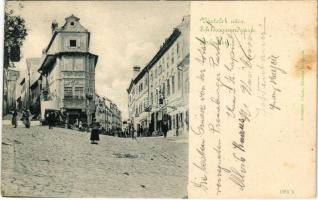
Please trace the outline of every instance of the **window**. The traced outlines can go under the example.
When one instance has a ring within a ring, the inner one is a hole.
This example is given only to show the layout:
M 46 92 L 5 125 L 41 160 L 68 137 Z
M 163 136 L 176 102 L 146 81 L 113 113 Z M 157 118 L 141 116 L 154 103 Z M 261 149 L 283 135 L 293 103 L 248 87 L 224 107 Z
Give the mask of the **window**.
M 167 68 L 169 68 L 169 53 L 167 53 Z
M 178 71 L 178 90 L 180 90 L 181 86 L 181 80 L 182 82 L 181 77 L 181 71 Z
M 72 97 L 72 87 L 64 87 L 64 97 Z
M 171 54 L 171 64 L 174 64 L 174 49 L 172 49 Z
M 179 43 L 177 43 L 176 53 L 179 54 Z
M 178 58 L 180 58 L 182 53 L 182 51 L 181 53 L 182 49 L 181 42 L 177 43 L 177 54 Z
M 160 64 L 159 69 L 159 74 L 163 73 L 162 72 L 162 66 Z
M 153 103 L 153 92 L 151 92 L 151 99 L 150 100 L 152 106 Z
M 158 91 L 156 90 L 155 96 L 155 100 L 154 104 L 157 105 L 158 103 Z
M 147 99 L 148 98 L 144 98 L 144 105 L 143 106 L 145 110 L 147 107 L 148 107 L 149 103 Z
M 171 95 L 170 94 L 170 81 L 171 80 L 167 79 L 167 96 Z
M 180 113 L 180 127 L 183 127 L 183 113 Z
M 74 22 L 69 23 L 73 26 L 74 26 Z
M 172 94 L 176 93 L 175 92 L 175 80 L 173 79 L 175 79 L 173 75 L 172 77 L 172 81 L 171 79 L 172 85 Z
M 83 96 L 84 92 L 84 88 L 82 87 L 75 87 L 75 96 Z
M 70 47 L 76 47 L 76 40 L 70 40 Z
M 153 74 L 151 72 L 150 79 L 151 83 L 153 80 Z

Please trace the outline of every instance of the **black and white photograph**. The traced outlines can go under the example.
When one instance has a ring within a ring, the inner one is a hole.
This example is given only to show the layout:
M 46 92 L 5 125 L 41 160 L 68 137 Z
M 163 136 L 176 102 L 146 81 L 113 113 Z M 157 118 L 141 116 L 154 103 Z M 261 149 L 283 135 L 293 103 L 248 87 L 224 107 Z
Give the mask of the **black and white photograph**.
M 188 198 L 188 168 L 189 108 L 190 2 L 130 1 L 6 1 L 4 8 L 4 47 L 2 117 L 1 182 L 1 195 L 7 197 L 96 197 L 147 198 Z

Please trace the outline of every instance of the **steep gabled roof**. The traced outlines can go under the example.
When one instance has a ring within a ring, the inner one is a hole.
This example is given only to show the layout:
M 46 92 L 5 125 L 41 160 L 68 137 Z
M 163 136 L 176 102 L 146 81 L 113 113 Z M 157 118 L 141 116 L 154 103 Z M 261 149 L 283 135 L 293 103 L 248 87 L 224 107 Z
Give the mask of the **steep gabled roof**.
M 72 14 L 72 15 L 64 19 L 66 20 L 66 21 L 64 25 L 59 29 L 58 28 L 58 32 L 88 32 L 88 30 L 79 23 L 80 18 L 77 17 Z
M 53 35 L 45 51 L 48 52 L 48 51 L 52 44 L 55 38 L 58 33 L 68 33 L 66 32 L 75 33 L 87 33 L 88 35 L 88 42 L 90 42 L 90 32 L 84 27 L 79 23 L 80 18 L 77 17 L 73 15 L 70 16 L 64 19 L 66 20 L 65 24 L 61 27 L 54 30 Z M 88 45 L 89 47 L 89 44 Z

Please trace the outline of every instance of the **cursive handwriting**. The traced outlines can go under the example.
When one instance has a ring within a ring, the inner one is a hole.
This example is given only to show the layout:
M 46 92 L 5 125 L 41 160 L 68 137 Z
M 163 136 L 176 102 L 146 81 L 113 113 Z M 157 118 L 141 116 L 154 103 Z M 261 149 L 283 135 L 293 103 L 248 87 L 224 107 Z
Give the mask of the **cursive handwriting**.
M 199 154 L 200 158 L 200 160 L 199 164 L 194 162 L 192 164 L 202 172 L 202 176 L 196 177 L 192 182 L 194 186 L 200 188 L 205 191 L 207 191 L 207 185 L 208 179 L 206 173 L 207 168 L 206 165 L 207 161 L 206 160 L 206 153 L 205 140 L 203 139 L 201 139 L 201 144 L 199 148 L 196 148 L 196 152 Z
M 272 89 L 271 102 L 269 105 L 270 109 L 275 110 L 281 110 L 281 109 L 278 105 L 278 93 L 280 93 L 283 91 L 279 88 L 278 83 L 278 78 L 279 74 L 287 74 L 287 72 L 279 67 L 278 66 L 278 60 L 279 56 L 277 56 L 271 55 L 270 57 L 269 55 L 270 67 L 271 73 L 269 77 L 270 81 L 270 82 L 272 85 Z

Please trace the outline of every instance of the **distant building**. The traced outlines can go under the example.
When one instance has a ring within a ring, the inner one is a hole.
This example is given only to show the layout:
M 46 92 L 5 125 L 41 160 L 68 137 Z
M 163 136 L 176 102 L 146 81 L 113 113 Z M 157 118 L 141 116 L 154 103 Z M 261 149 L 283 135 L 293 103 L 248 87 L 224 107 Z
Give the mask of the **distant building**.
M 102 97 L 98 95 L 96 95 L 96 101 L 95 99 L 96 106 L 96 110 L 95 115 L 96 121 L 100 123 L 102 126 L 106 134 L 108 134 L 112 135 L 116 133 L 116 131 L 120 130 L 121 131 L 122 130 L 122 126 L 121 111 L 119 110 L 117 105 L 112 102 L 112 101 L 105 97 Z
M 29 73 L 25 76 L 26 78 L 26 83 L 28 86 L 29 100 L 29 109 L 34 118 L 37 118 L 40 114 L 40 105 L 41 85 L 41 75 L 38 71 L 39 68 L 42 61 L 42 58 L 28 58 L 27 60 L 26 58 L 27 68 L 27 73 Z
M 27 89 L 28 85 L 26 83 L 26 79 L 23 75 L 19 81 L 17 87 L 17 96 L 18 94 L 17 103 L 17 107 L 19 111 L 21 111 L 27 108 L 28 103 L 29 105 L 28 98 L 28 91 Z
M 20 75 L 19 71 L 14 70 L 9 68 L 7 68 L 3 70 L 4 74 L 3 79 L 4 77 L 3 86 L 3 115 L 6 114 L 12 110 L 16 108 L 16 99 L 17 101 L 16 92 L 16 86 Z
M 32 118 L 36 118 L 39 117 L 40 111 L 40 105 L 41 83 L 41 75 L 38 71 L 38 67 L 39 68 L 42 61 L 42 58 L 27 58 L 26 61 L 27 67 L 25 71 L 21 71 L 19 81 L 17 85 L 17 107 L 20 112 L 22 109 L 26 109 L 30 110 L 31 114 L 33 115 Z
M 43 117 L 45 109 L 54 109 L 59 110 L 66 116 L 68 123 L 74 123 L 78 119 L 89 124 L 92 122 L 93 115 L 95 112 L 95 104 L 94 100 L 95 88 L 95 67 L 97 63 L 98 56 L 89 52 L 90 42 L 90 32 L 80 24 L 78 17 L 71 15 L 65 19 L 66 21 L 64 25 L 59 27 L 55 20 L 52 24 L 52 37 L 47 47 L 44 52 L 44 57 L 39 69 L 42 76 L 41 112 Z
M 183 18 L 182 23 L 176 27 L 170 36 L 165 41 L 157 53 L 143 69 L 137 66 L 133 68 L 134 72 L 134 76 L 127 90 L 128 94 L 128 105 L 129 119 L 132 123 L 137 131 L 140 129 L 144 130 L 145 134 L 153 134 L 161 132 L 163 118 L 165 117 L 169 123 L 170 134 L 175 135 L 187 135 L 188 131 L 188 107 L 189 85 L 189 26 L 190 16 L 188 16 Z

